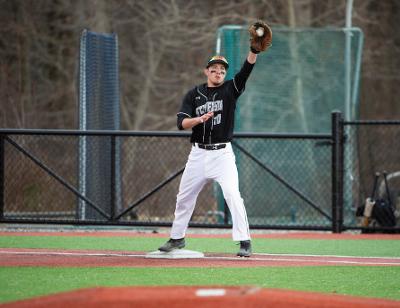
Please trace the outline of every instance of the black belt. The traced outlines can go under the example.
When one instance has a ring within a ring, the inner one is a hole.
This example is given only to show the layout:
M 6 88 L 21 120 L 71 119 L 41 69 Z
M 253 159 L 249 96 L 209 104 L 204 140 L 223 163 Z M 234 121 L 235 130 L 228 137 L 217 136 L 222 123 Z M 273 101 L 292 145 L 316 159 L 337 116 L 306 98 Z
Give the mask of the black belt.
M 207 150 L 218 150 L 226 147 L 226 144 L 206 144 L 196 143 L 199 148 Z

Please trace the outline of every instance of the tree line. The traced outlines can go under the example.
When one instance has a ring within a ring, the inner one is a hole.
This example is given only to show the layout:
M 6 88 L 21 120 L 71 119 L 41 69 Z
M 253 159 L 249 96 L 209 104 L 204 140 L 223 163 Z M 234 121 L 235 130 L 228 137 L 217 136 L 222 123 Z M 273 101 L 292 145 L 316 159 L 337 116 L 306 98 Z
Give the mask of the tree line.
M 103 0 L 0 0 L 0 103 L 1 107 L 0 126 L 4 128 L 78 128 L 78 92 L 79 38 L 83 29 L 118 34 L 120 59 L 121 105 L 121 128 L 131 130 L 174 130 L 177 112 L 184 94 L 193 85 L 204 81 L 202 70 L 205 62 L 215 49 L 216 32 L 220 26 L 228 24 L 247 24 L 259 18 L 273 25 L 283 25 L 291 27 L 344 27 L 346 0 L 250 0 L 220 1 L 202 0 L 109 1 Z M 360 118 L 365 119 L 395 119 L 400 117 L 400 108 L 396 100 L 399 95 L 400 35 L 398 24 L 400 17 L 400 3 L 395 0 L 354 0 L 353 25 L 362 29 L 365 36 L 362 64 L 360 98 Z

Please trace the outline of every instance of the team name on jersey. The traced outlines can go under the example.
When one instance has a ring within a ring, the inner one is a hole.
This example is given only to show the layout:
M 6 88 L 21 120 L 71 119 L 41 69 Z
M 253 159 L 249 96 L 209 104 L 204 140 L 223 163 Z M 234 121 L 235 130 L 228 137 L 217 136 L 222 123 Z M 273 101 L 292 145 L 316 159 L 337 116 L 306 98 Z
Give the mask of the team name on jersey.
M 209 101 L 202 105 L 196 108 L 196 115 L 199 116 L 200 116 L 208 112 L 214 112 L 223 110 L 223 100 L 217 100 L 215 101 Z

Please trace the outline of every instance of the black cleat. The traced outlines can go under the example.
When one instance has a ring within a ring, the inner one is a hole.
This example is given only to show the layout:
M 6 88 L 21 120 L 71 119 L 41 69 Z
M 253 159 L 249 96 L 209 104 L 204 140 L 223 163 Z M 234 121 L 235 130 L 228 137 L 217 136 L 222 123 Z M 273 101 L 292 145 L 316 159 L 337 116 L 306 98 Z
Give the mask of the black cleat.
M 160 247 L 159 248 L 160 251 L 165 252 L 169 252 L 175 249 L 180 249 L 185 247 L 185 239 L 183 238 L 181 239 L 169 239 L 165 244 Z
M 245 240 L 247 241 L 240 241 L 240 249 L 238 253 L 237 254 L 238 257 L 250 257 L 252 253 L 251 245 L 251 241 L 249 240 Z

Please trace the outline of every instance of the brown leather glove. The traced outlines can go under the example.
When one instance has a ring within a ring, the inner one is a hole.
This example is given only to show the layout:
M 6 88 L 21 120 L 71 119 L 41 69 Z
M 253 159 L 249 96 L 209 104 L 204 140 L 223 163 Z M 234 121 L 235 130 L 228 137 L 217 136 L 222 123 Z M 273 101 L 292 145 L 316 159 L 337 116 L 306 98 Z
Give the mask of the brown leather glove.
M 251 25 L 249 28 L 250 40 L 250 48 L 252 52 L 257 54 L 269 48 L 272 44 L 272 31 L 270 27 L 264 22 L 260 20 Z

